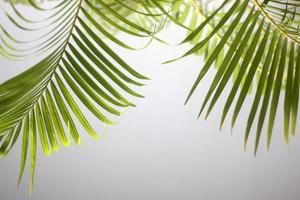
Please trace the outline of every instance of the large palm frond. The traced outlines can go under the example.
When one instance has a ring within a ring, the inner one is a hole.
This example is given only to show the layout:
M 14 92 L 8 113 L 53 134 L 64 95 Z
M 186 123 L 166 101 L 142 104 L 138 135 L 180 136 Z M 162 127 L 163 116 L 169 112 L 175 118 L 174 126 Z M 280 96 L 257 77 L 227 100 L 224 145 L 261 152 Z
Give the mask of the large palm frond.
M 269 148 L 271 139 L 280 96 L 283 88 L 285 90 L 283 112 L 284 110 L 284 137 L 287 144 L 289 142 L 289 133 L 295 134 L 296 128 L 299 94 L 300 51 L 299 46 L 299 8 L 300 4 L 294 1 L 244 1 L 240 0 L 234 1 L 228 0 L 224 0 L 216 7 L 216 2 L 208 1 L 204 4 L 199 1 L 192 1 L 193 5 L 199 9 L 199 14 L 206 16 L 202 22 L 191 31 L 182 43 L 191 42 L 194 46 L 180 58 L 188 56 L 195 53 L 205 53 L 206 57 L 205 63 L 188 95 L 186 102 L 187 103 L 196 90 L 198 86 L 209 70 L 215 64 L 218 68 L 214 78 L 211 83 L 210 87 L 200 108 L 199 116 L 207 106 L 205 117 L 209 115 L 225 88 L 228 84 L 231 77 L 235 80 L 225 102 L 221 118 L 220 128 L 221 129 L 231 107 L 233 108 L 233 116 L 231 122 L 231 127 L 233 128 L 246 99 L 247 95 L 255 83 L 255 75 L 257 74 L 258 80 L 255 87 L 256 88 L 254 100 L 250 109 L 245 131 L 245 137 L 244 142 L 246 147 L 250 132 L 256 116 L 258 116 L 254 149 L 256 154 L 263 127 L 267 113 L 269 112 L 269 117 L 267 131 L 267 147 Z M 195 17 L 189 19 L 191 22 Z
M 19 181 L 21 180 L 27 159 L 27 155 L 30 150 L 30 192 L 32 188 L 36 160 L 38 135 L 44 155 L 50 155 L 52 151 L 57 151 L 60 145 L 69 146 L 72 138 L 76 144 L 80 144 L 80 136 L 76 124 L 77 120 L 91 137 L 96 139 L 100 138 L 84 114 L 78 100 L 95 116 L 105 124 L 114 124 L 112 117 L 121 115 L 120 107 L 135 106 L 128 96 L 143 97 L 131 87 L 142 86 L 141 80 L 149 79 L 133 69 L 106 44 L 103 38 L 106 38 L 119 45 L 128 49 L 134 49 L 114 36 L 114 31 L 121 31 L 131 36 L 154 39 L 154 31 L 159 29 L 162 24 L 158 10 L 148 3 L 143 1 L 130 1 L 125 4 L 121 1 L 99 0 L 87 0 L 47 1 L 42 4 L 32 0 L 20 2 L 28 5 L 31 12 L 40 17 L 39 19 L 33 18 L 23 13 L 18 0 L 1 3 L 1 13 L 5 18 L 6 22 L 0 24 L 1 31 L 0 36 L 1 41 L 0 52 L 3 57 L 13 60 L 20 61 L 38 56 L 43 56 L 42 60 L 26 71 L 0 85 L 0 155 L 5 156 L 12 149 L 19 137 L 22 137 L 22 148 Z M 139 15 L 139 21 L 131 20 L 129 15 Z

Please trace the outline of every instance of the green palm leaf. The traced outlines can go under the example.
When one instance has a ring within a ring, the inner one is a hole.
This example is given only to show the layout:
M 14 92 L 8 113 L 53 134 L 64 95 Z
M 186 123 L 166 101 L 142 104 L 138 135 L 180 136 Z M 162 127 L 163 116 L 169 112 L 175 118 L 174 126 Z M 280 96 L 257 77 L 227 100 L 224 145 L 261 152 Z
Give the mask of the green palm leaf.
M 13 146 L 21 133 L 23 137 L 19 182 L 20 182 L 25 168 L 28 152 L 30 156 L 30 192 L 32 188 L 36 160 L 38 132 L 41 146 L 45 155 L 50 155 L 52 151 L 57 151 L 61 144 L 66 147 L 70 145 L 72 139 L 78 146 L 81 142 L 75 121 L 77 119 L 90 136 L 96 139 L 101 138 L 88 121 L 74 97 L 78 98 L 85 107 L 104 124 L 114 124 L 113 116 L 121 116 L 121 107 L 136 106 L 125 95 L 126 93 L 135 97 L 144 97 L 132 89 L 132 86 L 142 86 L 141 80 L 146 80 L 147 78 L 133 69 L 104 42 L 103 37 L 123 47 L 129 49 L 134 49 L 117 38 L 111 33 L 116 30 L 139 37 L 154 38 L 153 30 L 155 26 L 144 26 L 123 16 L 125 9 L 129 15 L 134 11 L 140 12 L 140 8 L 147 8 L 150 13 L 143 11 L 143 18 L 155 24 L 159 15 L 147 4 L 134 3 L 135 7 L 129 10 L 120 2 L 116 2 L 100 0 L 92 1 L 85 0 L 69 1 L 60 1 L 49 8 L 30 0 L 21 3 L 26 4 L 35 12 L 45 14 L 45 18 L 35 21 L 22 14 L 18 2 L 10 1 L 3 5 L 2 10 L 10 24 L 21 31 L 33 35 L 40 31 L 44 31 L 42 35 L 25 40 L 2 25 L 0 37 L 3 43 L 0 47 L 1 55 L 12 60 L 22 60 L 45 54 L 43 59 L 28 70 L 5 82 L 0 85 L 0 134 L 2 142 L 1 147 L 1 156 L 5 156 Z M 5 11 L 10 8 L 13 12 Z
M 227 1 L 225 0 L 220 2 L 220 6 L 212 10 L 205 8 L 205 5 L 200 2 L 193 1 L 193 5 L 199 9 L 199 15 L 206 15 L 205 19 L 191 31 L 182 43 L 191 42 L 194 46 L 180 58 L 199 52 L 204 52 L 211 49 L 206 57 L 206 61 L 189 93 L 186 102 L 187 103 L 195 92 L 202 79 L 215 63 L 218 67 L 217 72 L 208 91 L 200 110 L 199 116 L 207 106 L 206 116 L 207 118 L 225 89 L 231 77 L 235 80 L 226 101 L 221 119 L 220 127 L 222 127 L 227 115 L 231 108 L 233 109 L 233 115 L 231 123 L 233 127 L 244 104 L 247 95 L 251 89 L 254 82 L 254 75 L 258 74 L 259 79 L 254 100 L 250 110 L 245 133 L 245 146 L 246 146 L 254 120 L 261 103 L 256 134 L 255 153 L 257 152 L 259 141 L 267 112 L 269 110 L 268 130 L 266 134 L 269 148 L 271 138 L 279 100 L 282 89 L 285 89 L 284 106 L 284 127 L 283 134 L 287 144 L 289 140 L 290 130 L 295 135 L 297 116 L 299 89 L 299 77 L 297 64 L 299 59 L 296 52 L 299 51 L 299 43 L 298 39 L 299 35 L 299 14 L 296 10 L 300 5 L 294 2 L 266 1 Z M 236 99 L 235 107 L 233 105 Z

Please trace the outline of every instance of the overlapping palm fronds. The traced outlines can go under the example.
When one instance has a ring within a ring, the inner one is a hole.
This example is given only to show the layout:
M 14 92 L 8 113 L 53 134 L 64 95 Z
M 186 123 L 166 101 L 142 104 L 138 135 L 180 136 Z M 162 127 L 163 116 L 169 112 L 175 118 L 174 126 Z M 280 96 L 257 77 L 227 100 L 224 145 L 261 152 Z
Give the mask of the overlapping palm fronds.
M 1 12 L 7 23 L 20 32 L 14 32 L 4 24 L 0 24 L 0 55 L 8 59 L 22 60 L 39 56 L 45 56 L 41 61 L 28 70 L 0 85 L 0 155 L 5 156 L 15 144 L 19 137 L 22 137 L 22 149 L 20 175 L 21 180 L 27 158 L 27 152 L 30 151 L 31 187 L 35 168 L 38 137 L 45 155 L 50 155 L 52 151 L 58 150 L 60 143 L 64 146 L 70 145 L 70 135 L 76 143 L 80 145 L 80 136 L 77 130 L 76 121 L 94 138 L 99 138 L 77 103 L 77 99 L 95 116 L 105 124 L 114 124 L 112 117 L 121 115 L 120 108 L 134 105 L 127 96 L 143 97 L 131 87 L 143 85 L 142 81 L 148 79 L 133 69 L 107 45 L 106 39 L 131 51 L 136 49 L 117 37 L 115 33 L 120 32 L 142 39 L 147 37 L 149 42 L 154 39 L 161 41 L 156 37 L 155 33 L 165 28 L 167 23 L 173 23 L 188 31 L 188 36 L 180 43 L 189 43 L 194 46 L 179 58 L 195 54 L 204 55 L 205 63 L 189 93 L 185 103 L 188 102 L 209 70 L 215 66 L 217 70 L 202 104 L 199 108 L 199 117 L 206 109 L 205 118 L 209 115 L 223 93 L 226 87 L 230 87 L 221 117 L 220 129 L 233 108 L 231 127 L 235 125 L 248 94 L 252 89 L 255 93 L 245 127 L 245 148 L 251 132 L 256 133 L 254 150 L 256 154 L 263 131 L 263 126 L 267 123 L 267 145 L 269 149 L 280 98 L 284 94 L 283 110 L 284 114 L 284 138 L 287 143 L 296 130 L 299 96 L 300 62 L 299 33 L 300 5 L 297 1 L 253 0 L 202 0 L 94 0 L 40 1 L 30 0 L 10 1 L 1 4 Z M 42 16 L 39 20 L 33 19 L 23 13 L 19 3 L 28 5 L 33 11 Z M 250 131 L 254 128 L 255 120 L 257 120 L 256 131 Z M 26 34 L 33 37 L 24 40 Z M 231 84 L 231 78 L 235 81 Z

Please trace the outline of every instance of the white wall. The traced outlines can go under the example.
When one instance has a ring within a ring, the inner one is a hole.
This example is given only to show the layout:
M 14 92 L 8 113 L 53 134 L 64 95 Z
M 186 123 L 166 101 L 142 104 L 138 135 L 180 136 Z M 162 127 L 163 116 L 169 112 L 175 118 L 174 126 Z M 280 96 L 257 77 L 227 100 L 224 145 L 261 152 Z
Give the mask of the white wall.
M 246 103 L 231 137 L 229 125 L 220 133 L 218 129 L 221 111 L 225 102 L 219 102 L 207 121 L 195 119 L 206 91 L 215 71 L 211 71 L 210 75 L 203 81 L 196 94 L 187 106 L 183 105 L 185 98 L 203 63 L 201 58 L 193 56 L 168 65 L 160 65 L 161 62 L 181 55 L 187 48 L 164 46 L 154 41 L 149 48 L 136 52 L 131 52 L 118 48 L 120 55 L 139 71 L 144 73 L 153 79 L 146 84 L 148 85 L 138 90 L 147 97 L 136 101 L 139 107 L 128 109 L 115 126 L 107 127 L 105 140 L 98 142 L 93 140 L 82 130 L 82 145 L 78 147 L 74 145 L 69 148 L 64 148 L 50 157 L 45 157 L 39 148 L 34 190 L 31 200 L 100 200 L 149 200 L 201 199 L 210 200 L 220 199 L 243 200 L 264 200 L 269 199 L 280 200 L 284 199 L 295 200 L 300 198 L 300 153 L 299 130 L 295 139 L 291 140 L 290 151 L 284 144 L 283 137 L 282 114 L 278 115 L 274 130 L 274 135 L 270 152 L 266 152 L 264 134 L 257 157 L 253 158 L 253 131 L 247 152 L 243 151 L 243 138 L 245 119 L 248 115 L 247 109 L 251 104 L 250 99 Z M 7 157 L 0 160 L 0 200 L 20 200 L 28 199 L 29 182 L 28 177 L 29 172 L 27 168 L 22 184 L 18 190 L 16 185 L 18 176 L 20 153 L 20 142 Z M 25 62 L 11 64 L 0 57 L 0 83 L 23 70 L 30 64 Z M 183 38 L 184 34 L 180 28 L 173 26 L 160 36 L 173 43 Z M 100 127 L 98 121 L 91 117 L 91 123 Z M 282 102 L 280 102 L 280 110 L 282 113 Z

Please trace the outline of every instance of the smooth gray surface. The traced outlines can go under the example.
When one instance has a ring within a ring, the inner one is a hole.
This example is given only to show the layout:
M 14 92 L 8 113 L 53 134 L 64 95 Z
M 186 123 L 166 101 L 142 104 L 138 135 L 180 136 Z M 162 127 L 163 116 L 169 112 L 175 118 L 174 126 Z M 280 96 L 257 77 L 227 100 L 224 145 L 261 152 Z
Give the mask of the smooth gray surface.
M 17 186 L 20 154 L 20 143 L 18 143 L 9 156 L 0 160 L 0 200 L 80 200 L 84 199 L 91 200 L 154 200 L 197 199 L 213 200 L 217 199 L 244 200 L 283 200 L 296 200 L 300 198 L 300 153 L 299 130 L 295 139 L 291 140 L 290 150 L 284 145 L 282 121 L 282 100 L 274 130 L 274 135 L 270 152 L 266 151 L 265 132 L 263 132 L 260 149 L 257 157 L 253 159 L 253 131 L 246 153 L 243 149 L 243 135 L 245 119 L 251 102 L 249 97 L 242 111 L 238 122 L 231 136 L 228 120 L 225 129 L 220 133 L 218 129 L 221 111 L 225 102 L 219 102 L 206 122 L 202 118 L 196 120 L 197 113 L 211 79 L 214 71 L 204 80 L 189 104 L 184 107 L 183 102 L 203 63 L 201 58 L 193 56 L 168 65 L 159 65 L 163 61 L 181 55 L 187 48 L 170 47 L 154 42 L 148 49 L 136 52 L 129 52 L 123 49 L 117 49 L 124 58 L 139 71 L 148 75 L 153 79 L 146 84 L 148 85 L 138 90 L 147 97 L 136 101 L 139 107 L 128 109 L 115 126 L 107 127 L 105 139 L 99 142 L 93 140 L 82 130 L 82 145 L 78 147 L 73 145 L 69 148 L 64 148 L 50 157 L 44 157 L 39 147 L 34 189 L 31 199 L 28 195 L 29 187 L 29 172 L 28 167 L 19 190 Z M 30 64 L 26 62 L 12 64 L 2 59 L 0 59 L 0 83 L 23 70 Z M 183 37 L 183 32 L 178 28 L 172 26 L 162 37 L 174 42 Z M 100 127 L 99 122 L 91 117 L 91 121 L 95 126 Z

